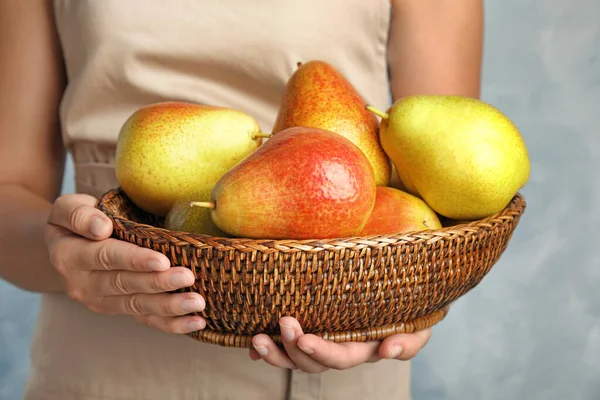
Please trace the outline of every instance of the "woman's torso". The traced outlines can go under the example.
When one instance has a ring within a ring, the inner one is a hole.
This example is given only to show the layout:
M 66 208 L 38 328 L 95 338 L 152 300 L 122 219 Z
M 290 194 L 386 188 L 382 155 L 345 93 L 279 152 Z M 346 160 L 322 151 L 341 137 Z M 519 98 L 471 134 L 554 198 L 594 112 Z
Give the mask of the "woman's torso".
M 299 61 L 322 59 L 339 68 L 351 81 L 368 102 L 385 108 L 389 102 L 386 55 L 390 0 L 297 0 L 293 1 L 199 0 L 156 1 L 88 0 L 55 0 L 55 17 L 64 53 L 69 82 L 61 107 L 63 138 L 73 157 L 76 191 L 97 196 L 117 185 L 113 168 L 114 153 L 118 132 L 125 119 L 139 107 L 159 101 L 178 100 L 236 108 L 253 116 L 266 132 L 272 128 L 283 87 Z M 32 371 L 27 390 L 27 399 L 230 399 L 292 399 L 377 398 L 408 398 L 408 364 L 393 361 L 368 364 L 346 372 L 334 371 L 318 376 L 293 373 L 249 360 L 246 350 L 230 349 L 195 342 L 187 337 L 163 334 L 140 325 L 131 318 L 97 315 L 63 295 L 44 295 L 32 351 Z

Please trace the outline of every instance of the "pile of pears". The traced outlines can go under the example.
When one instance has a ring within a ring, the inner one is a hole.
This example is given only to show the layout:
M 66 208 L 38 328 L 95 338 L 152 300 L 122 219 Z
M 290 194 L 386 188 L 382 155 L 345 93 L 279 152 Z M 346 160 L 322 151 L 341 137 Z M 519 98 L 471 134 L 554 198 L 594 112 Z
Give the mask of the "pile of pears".
M 120 187 L 137 207 L 160 218 L 167 229 L 211 236 L 262 239 L 319 239 L 398 234 L 442 228 L 449 221 L 462 222 L 484 218 L 502 211 L 529 179 L 530 163 L 526 146 L 516 126 L 496 108 L 478 99 L 449 95 L 414 95 L 398 99 L 385 112 L 368 104 L 343 74 L 328 62 L 315 60 L 299 64 L 285 86 L 272 131 L 264 133 L 253 116 L 232 108 L 179 101 L 167 101 L 145 106 L 135 111 L 123 124 L 117 140 L 115 171 Z

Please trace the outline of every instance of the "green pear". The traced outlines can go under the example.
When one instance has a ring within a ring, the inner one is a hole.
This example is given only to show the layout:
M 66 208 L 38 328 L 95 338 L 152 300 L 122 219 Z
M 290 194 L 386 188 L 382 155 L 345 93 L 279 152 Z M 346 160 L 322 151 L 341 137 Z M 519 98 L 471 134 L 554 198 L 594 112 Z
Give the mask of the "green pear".
M 177 200 L 192 197 L 204 193 L 206 198 L 196 198 L 196 200 L 208 200 L 212 188 L 217 180 L 232 167 L 260 146 L 264 135 L 260 133 L 260 127 L 254 118 L 240 111 L 228 108 L 181 102 L 163 102 L 142 107 L 134 112 L 125 122 L 119 133 L 116 150 L 115 171 L 119 184 L 132 202 L 142 209 L 157 216 L 165 217 Z
M 440 220 L 442 224 L 442 227 L 453 227 L 464 224 L 468 224 L 477 220 L 457 220 L 444 217 L 443 216 Z
M 164 227 L 169 230 L 178 231 L 196 234 L 202 234 L 217 237 L 229 237 L 226 233 L 219 229 L 213 221 L 211 215 L 210 209 L 190 205 L 190 201 L 196 201 L 197 198 L 210 199 L 210 191 L 198 194 L 190 197 L 182 198 L 176 201 L 165 218 Z
M 415 95 L 397 99 L 386 114 L 370 106 L 366 107 L 382 117 L 380 128 L 380 139 L 384 149 L 392 161 L 404 186 L 411 193 L 420 197 L 439 214 L 456 220 L 471 220 L 493 215 L 505 208 L 517 192 L 527 183 L 530 173 L 530 161 L 525 143 L 518 129 L 507 116 L 494 107 L 480 100 L 463 96 L 445 95 Z

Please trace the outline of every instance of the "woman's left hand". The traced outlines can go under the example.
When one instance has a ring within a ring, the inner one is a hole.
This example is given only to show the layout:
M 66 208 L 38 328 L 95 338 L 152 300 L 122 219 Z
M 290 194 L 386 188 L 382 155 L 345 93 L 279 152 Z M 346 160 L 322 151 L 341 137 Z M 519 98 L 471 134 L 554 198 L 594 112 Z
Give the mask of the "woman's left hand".
M 332 369 L 341 370 L 351 368 L 367 362 L 375 362 L 381 359 L 411 360 L 425 346 L 431 335 L 431 329 L 424 330 L 409 334 L 398 334 L 388 337 L 382 341 L 335 343 L 311 334 L 304 334 L 300 325 L 297 320 L 291 317 L 283 317 L 280 321 L 280 325 L 284 350 L 277 346 L 268 335 L 260 334 L 253 338 L 252 343 L 254 348 L 250 350 L 250 357 L 254 360 L 262 359 L 273 366 L 289 369 L 299 369 L 308 373 L 317 373 Z

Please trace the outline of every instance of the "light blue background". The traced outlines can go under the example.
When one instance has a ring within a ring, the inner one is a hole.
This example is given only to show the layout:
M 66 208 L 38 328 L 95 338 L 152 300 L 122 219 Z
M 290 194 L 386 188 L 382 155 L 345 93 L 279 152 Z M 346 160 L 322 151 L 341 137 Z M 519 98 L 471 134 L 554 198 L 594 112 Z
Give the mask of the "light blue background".
M 528 200 L 528 209 L 506 253 L 481 285 L 455 304 L 446 320 L 436 327 L 430 343 L 413 363 L 413 400 L 598 400 L 600 395 L 600 260 L 598 228 L 600 221 L 600 156 L 600 0 L 487 0 L 486 5 L 486 30 L 483 97 L 506 113 L 522 131 L 529 149 L 532 162 L 532 178 L 523 192 Z M 25 293 L 0 282 L 0 399 L 20 399 L 28 367 L 28 350 L 38 304 L 38 295 Z M 64 192 L 73 192 L 72 169 L 69 163 Z

